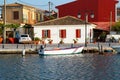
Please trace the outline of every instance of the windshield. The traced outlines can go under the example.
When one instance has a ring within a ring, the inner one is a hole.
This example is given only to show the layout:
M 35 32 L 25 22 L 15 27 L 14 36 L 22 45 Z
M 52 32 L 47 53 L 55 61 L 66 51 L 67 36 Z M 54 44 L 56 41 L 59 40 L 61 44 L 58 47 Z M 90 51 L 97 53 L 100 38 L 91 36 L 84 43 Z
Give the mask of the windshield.
M 21 35 L 21 37 L 28 37 L 28 35 Z

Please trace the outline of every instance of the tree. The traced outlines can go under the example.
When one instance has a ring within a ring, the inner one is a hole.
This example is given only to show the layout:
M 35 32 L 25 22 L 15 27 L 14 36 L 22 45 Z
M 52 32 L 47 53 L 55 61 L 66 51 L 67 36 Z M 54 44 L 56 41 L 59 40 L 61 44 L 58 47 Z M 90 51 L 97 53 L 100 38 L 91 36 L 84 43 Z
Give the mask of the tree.
M 15 38 L 16 29 L 21 25 L 17 24 L 9 24 L 5 26 L 8 28 L 13 28 L 14 36 Z
M 4 24 L 0 23 L 0 36 L 4 35 L 3 34 L 3 28 Z
M 6 27 L 7 28 L 12 28 L 16 29 L 21 25 L 17 24 L 9 24 L 5 25 Z
M 100 41 L 105 42 L 106 34 L 106 32 L 102 32 L 99 37 L 100 37 Z
M 118 34 L 120 31 L 120 21 L 118 22 L 117 22 L 113 25 L 111 29 L 113 30 L 111 31 L 116 31 Z

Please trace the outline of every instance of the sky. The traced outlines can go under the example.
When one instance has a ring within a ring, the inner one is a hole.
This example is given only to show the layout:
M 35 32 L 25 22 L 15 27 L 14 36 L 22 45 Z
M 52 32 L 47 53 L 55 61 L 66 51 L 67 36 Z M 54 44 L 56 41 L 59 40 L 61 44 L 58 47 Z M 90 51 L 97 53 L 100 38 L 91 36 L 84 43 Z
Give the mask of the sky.
M 6 4 L 11 3 L 15 3 L 16 2 L 25 4 L 29 5 L 40 8 L 41 9 L 47 9 L 45 10 L 49 9 L 48 2 L 50 1 L 52 5 L 51 4 L 51 9 L 53 9 L 54 11 L 55 7 L 55 6 L 63 4 L 74 1 L 76 0 L 6 0 Z M 0 0 L 0 5 L 3 5 L 4 4 L 4 0 Z
M 52 5 L 51 4 L 51 9 L 54 10 L 55 10 L 55 6 L 56 6 L 70 2 L 74 1 L 76 0 L 6 0 L 6 4 L 11 3 L 12 3 L 16 2 L 25 4 L 33 6 L 41 9 L 45 9 L 48 10 L 49 9 L 48 2 L 50 1 Z M 3 5 L 4 4 L 4 0 L 0 0 L 0 5 Z M 119 2 L 117 6 L 119 6 L 120 8 L 120 0 L 119 1 Z

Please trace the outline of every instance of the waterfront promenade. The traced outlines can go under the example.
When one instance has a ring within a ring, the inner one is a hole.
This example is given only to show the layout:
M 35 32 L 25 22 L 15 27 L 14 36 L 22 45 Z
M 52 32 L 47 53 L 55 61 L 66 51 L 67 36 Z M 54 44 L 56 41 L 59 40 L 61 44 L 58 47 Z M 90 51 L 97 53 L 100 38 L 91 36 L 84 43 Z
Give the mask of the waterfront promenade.
M 0 44 L 0 49 L 32 49 L 39 48 L 40 45 L 43 45 L 41 44 Z M 120 44 L 120 43 L 105 43 L 101 42 L 103 43 L 100 42 L 98 43 L 88 43 L 86 48 L 90 48 L 94 47 L 92 48 L 97 47 L 102 45 L 104 47 L 119 46 Z M 69 47 L 74 46 L 75 47 L 80 46 L 84 46 L 84 43 L 79 43 L 77 44 L 46 44 L 45 47 L 48 48 L 52 48 L 56 47 L 54 48 L 59 47 L 64 47 L 62 48 L 66 47 Z
M 41 44 L 0 44 L 0 53 L 7 52 L 8 53 L 12 52 L 10 53 L 15 52 L 13 53 L 24 51 L 22 50 L 30 51 L 34 51 L 38 49 Z M 84 48 L 84 50 L 88 50 L 97 49 L 102 46 L 104 50 L 105 49 L 111 49 L 111 46 L 119 46 L 120 44 L 120 43 L 104 43 L 98 42 L 100 43 L 89 43 L 88 42 L 87 47 Z M 45 49 L 46 49 L 59 48 L 57 47 L 62 48 L 71 47 L 84 46 L 84 44 L 80 43 L 78 44 L 47 44 L 45 45 Z

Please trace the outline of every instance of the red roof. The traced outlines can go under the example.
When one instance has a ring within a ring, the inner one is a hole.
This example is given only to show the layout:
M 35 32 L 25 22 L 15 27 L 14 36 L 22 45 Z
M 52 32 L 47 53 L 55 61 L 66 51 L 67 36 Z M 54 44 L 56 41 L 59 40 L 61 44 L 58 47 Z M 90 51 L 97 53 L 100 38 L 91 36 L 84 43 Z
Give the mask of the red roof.
M 91 22 L 97 25 L 95 29 L 103 30 L 108 31 L 110 31 L 110 22 Z M 116 22 L 112 22 L 112 26 L 114 23 Z

